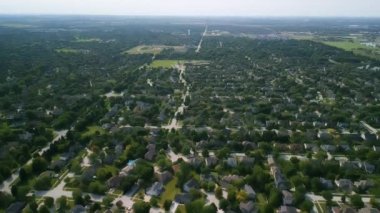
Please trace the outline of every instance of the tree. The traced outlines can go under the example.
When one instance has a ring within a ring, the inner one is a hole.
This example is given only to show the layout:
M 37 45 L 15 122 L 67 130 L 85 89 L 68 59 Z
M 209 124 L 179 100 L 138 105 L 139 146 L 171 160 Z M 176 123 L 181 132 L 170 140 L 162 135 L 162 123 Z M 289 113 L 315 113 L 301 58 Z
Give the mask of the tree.
M 58 210 L 58 212 L 65 212 L 68 206 L 67 203 L 67 198 L 65 196 L 61 196 L 63 197 L 58 198 L 56 202 L 57 202 Z
M 364 204 L 360 195 L 356 194 L 355 194 L 350 197 L 350 201 L 351 205 L 355 207 L 357 209 L 363 208 L 364 206 Z
M 135 213 L 149 213 L 151 206 L 150 208 L 150 204 L 142 201 L 138 201 L 134 203 L 132 207 Z
M 47 207 L 46 205 L 41 205 L 38 210 L 39 213 L 50 213 L 50 211 Z
M 213 204 L 205 206 L 204 206 L 201 212 L 202 213 L 216 213 L 217 211 L 217 207 Z
M 221 187 L 219 185 L 215 190 L 215 195 L 217 199 L 221 200 L 223 197 L 223 191 Z
M 172 202 L 171 200 L 165 200 L 164 202 L 164 206 L 163 204 L 165 210 L 168 211 L 169 211 L 171 206 Z
M 219 203 L 219 208 L 225 210 L 226 210 L 229 204 L 229 203 L 226 199 L 222 198 Z
M 28 179 L 28 175 L 25 169 L 23 168 L 22 167 L 19 171 L 19 178 L 21 182 L 23 182 L 27 180 Z
M 47 169 L 48 163 L 45 159 L 41 157 L 38 157 L 34 159 L 32 163 L 32 169 L 35 174 L 39 174 Z
M 313 207 L 313 203 L 311 201 L 307 200 L 305 200 L 305 201 L 301 203 L 300 208 L 302 211 L 307 212 L 311 212 L 311 211 Z
M 209 153 L 207 149 L 203 149 L 202 154 L 202 156 L 206 158 L 209 157 Z
M 46 197 L 44 200 L 44 206 L 45 204 L 48 208 L 52 208 L 54 204 L 54 198 L 50 197 Z
M 13 200 L 13 197 L 11 195 L 4 192 L 1 192 L 0 190 L 0 209 L 5 209 L 10 205 Z
M 329 191 L 324 191 L 321 193 L 322 195 L 326 200 L 326 201 L 331 202 L 333 197 L 332 193 Z
M 75 204 L 78 205 L 84 205 L 84 201 L 82 193 L 82 191 L 78 189 L 77 189 L 73 191 L 72 194 L 73 199 Z
M 282 195 L 280 191 L 276 189 L 272 189 L 274 190 L 271 190 L 270 195 L 268 202 L 271 208 L 276 208 L 280 206 L 282 201 Z
M 243 202 L 244 202 L 248 199 L 248 195 L 247 194 L 244 190 L 241 190 L 237 193 L 236 198 L 240 203 Z

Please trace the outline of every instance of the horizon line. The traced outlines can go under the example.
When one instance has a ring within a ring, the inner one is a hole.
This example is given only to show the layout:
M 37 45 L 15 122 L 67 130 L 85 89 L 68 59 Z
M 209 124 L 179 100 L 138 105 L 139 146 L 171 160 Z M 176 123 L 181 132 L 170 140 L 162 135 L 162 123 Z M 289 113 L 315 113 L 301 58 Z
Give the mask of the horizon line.
M 66 13 L 0 13 L 0 16 L 32 16 L 41 17 L 46 16 L 44 17 L 51 16 L 72 16 L 84 17 L 82 16 L 94 17 L 98 16 L 99 17 L 103 16 L 104 17 L 161 17 L 170 17 L 193 18 L 353 18 L 380 19 L 380 15 L 378 16 L 337 16 L 332 16 L 328 15 L 324 16 L 316 16 L 310 15 L 312 16 L 302 15 L 278 15 L 280 16 L 272 15 L 186 15 L 152 14 L 133 14 L 135 15 L 127 14 L 88 14 L 84 13 L 82 14 L 72 13 L 74 14 Z

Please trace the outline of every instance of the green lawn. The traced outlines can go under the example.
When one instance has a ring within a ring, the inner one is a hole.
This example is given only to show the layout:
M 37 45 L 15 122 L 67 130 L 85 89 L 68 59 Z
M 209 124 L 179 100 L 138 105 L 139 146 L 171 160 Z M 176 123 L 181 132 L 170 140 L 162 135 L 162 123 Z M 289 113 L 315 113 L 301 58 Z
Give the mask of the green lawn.
M 79 49 L 67 48 L 61 48 L 59 49 L 54 50 L 59 53 L 70 54 L 76 54 L 85 53 L 88 51 Z
M 363 48 L 367 48 L 363 45 L 362 45 L 359 43 L 347 41 L 327 41 L 322 43 L 324 43 L 324 44 L 335 47 L 349 51 L 351 51 L 355 49 Z
M 104 134 L 105 132 L 106 131 L 102 128 L 98 126 L 90 126 L 89 128 L 88 126 L 86 131 L 82 133 L 82 136 L 87 137 L 85 136 L 90 136 L 94 135 L 97 131 L 101 134 Z
M 82 38 L 76 37 L 74 42 L 83 43 L 99 42 L 102 42 L 102 40 L 98 38 Z
M 125 54 L 152 54 L 156 55 L 160 53 L 164 50 L 169 49 L 174 49 L 174 51 L 179 52 L 185 52 L 187 48 L 184 46 L 175 46 L 157 45 L 141 45 L 133 48 L 122 53 Z
M 176 64 L 187 63 L 187 64 L 200 65 L 208 64 L 209 62 L 210 61 L 200 60 L 154 60 L 149 66 L 149 67 L 154 68 L 170 68 L 176 65 Z
M 154 60 L 150 65 L 151 68 L 170 68 L 174 66 L 180 62 L 177 60 Z
M 174 177 L 172 180 L 165 185 L 165 190 L 163 194 L 161 196 L 159 204 L 160 204 L 162 207 L 165 201 L 166 200 L 174 200 L 176 194 L 180 193 L 180 189 L 178 188 L 176 188 L 177 181 L 177 177 Z

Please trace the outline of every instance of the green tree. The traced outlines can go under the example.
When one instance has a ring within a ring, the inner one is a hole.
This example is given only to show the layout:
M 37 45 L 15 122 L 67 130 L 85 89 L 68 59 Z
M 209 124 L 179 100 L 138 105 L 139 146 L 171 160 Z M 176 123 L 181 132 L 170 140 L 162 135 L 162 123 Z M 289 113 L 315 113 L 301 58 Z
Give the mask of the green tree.
M 134 203 L 132 207 L 135 213 L 149 213 L 151 206 L 150 208 L 150 204 L 142 201 L 138 201 Z
M 350 201 L 351 205 L 355 207 L 357 209 L 363 208 L 364 206 L 364 204 L 360 195 L 356 194 L 355 194 L 350 197 Z

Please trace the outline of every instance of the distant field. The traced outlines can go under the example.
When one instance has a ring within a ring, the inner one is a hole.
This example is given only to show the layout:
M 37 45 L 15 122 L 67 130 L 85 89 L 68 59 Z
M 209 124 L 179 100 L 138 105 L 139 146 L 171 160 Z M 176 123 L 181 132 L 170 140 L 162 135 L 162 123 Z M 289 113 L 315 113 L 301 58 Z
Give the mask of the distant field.
M 20 29 L 25 28 L 30 28 L 35 26 L 30 25 L 15 23 L 0 23 L 0 27 L 16 28 Z
M 62 48 L 54 50 L 59 53 L 72 54 L 81 54 L 81 53 L 85 54 L 89 53 L 89 50 L 78 49 L 68 48 Z
M 328 42 L 323 42 L 324 44 L 335 47 L 343 49 L 349 51 L 351 51 L 355 49 L 366 48 L 366 46 L 362 45 L 359 43 L 347 41 L 326 41 Z
M 83 43 L 99 42 L 102 42 L 102 40 L 98 38 L 82 38 L 76 37 L 74 41 L 74 42 Z
M 155 55 L 160 53 L 164 50 L 169 49 L 174 49 L 174 51 L 179 52 L 184 52 L 188 49 L 184 46 L 175 46 L 157 45 L 142 45 L 135 47 L 127 51 L 123 52 L 123 54 L 153 54 Z
M 201 65 L 209 63 L 208 61 L 200 60 L 154 60 L 149 66 L 149 67 L 154 68 L 170 68 L 176 65 L 177 64 L 182 64 L 184 63 L 196 65 Z

